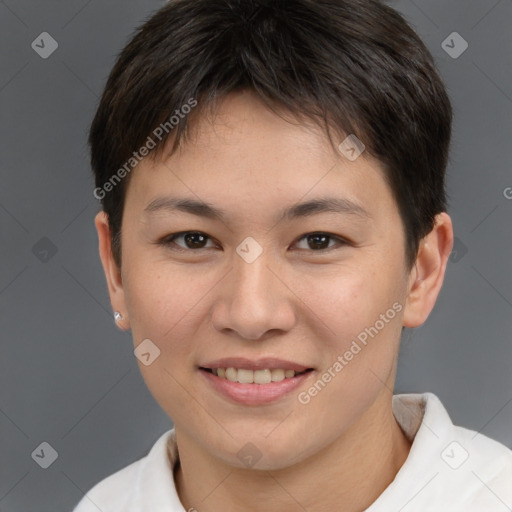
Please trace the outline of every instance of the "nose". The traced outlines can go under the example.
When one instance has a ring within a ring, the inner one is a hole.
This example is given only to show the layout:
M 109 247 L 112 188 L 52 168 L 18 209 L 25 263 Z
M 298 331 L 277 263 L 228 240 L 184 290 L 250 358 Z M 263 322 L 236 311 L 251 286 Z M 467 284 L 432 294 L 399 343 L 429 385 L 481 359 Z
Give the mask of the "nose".
M 235 333 L 240 337 L 247 340 L 261 340 L 289 330 L 296 324 L 296 315 L 293 305 L 293 294 L 287 286 L 285 277 L 279 270 L 278 266 L 267 258 L 264 252 L 256 261 L 249 263 L 235 255 L 233 268 L 222 281 L 212 312 L 212 323 L 216 330 L 227 333 Z

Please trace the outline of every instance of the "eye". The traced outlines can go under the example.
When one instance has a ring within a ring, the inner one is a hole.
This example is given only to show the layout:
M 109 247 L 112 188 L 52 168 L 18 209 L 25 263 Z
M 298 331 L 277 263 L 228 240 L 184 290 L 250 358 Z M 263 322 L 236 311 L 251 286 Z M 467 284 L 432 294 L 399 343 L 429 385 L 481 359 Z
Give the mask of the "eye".
M 205 246 L 209 240 L 211 240 L 209 236 L 201 232 L 195 231 L 187 231 L 168 235 L 159 241 L 158 244 L 168 247 L 172 249 L 181 250 L 193 249 L 193 250 L 209 248 Z M 183 240 L 183 245 L 176 242 L 178 240 Z M 172 246 L 179 246 L 177 248 Z
M 190 249 L 195 250 L 205 249 L 209 248 L 216 247 L 211 238 L 203 232 L 195 231 L 188 231 L 167 235 L 156 243 L 177 251 Z M 339 246 L 348 245 L 349 242 L 337 236 L 331 234 L 319 232 L 307 234 L 301 237 L 296 244 L 300 250 L 310 250 L 318 252 L 333 248 L 337 243 Z M 208 241 L 211 241 L 213 245 L 207 246 Z M 182 243 L 178 243 L 177 240 L 182 240 Z M 300 248 L 300 243 L 304 244 Z
M 310 233 L 300 238 L 299 241 L 305 240 L 307 247 L 299 247 L 299 249 L 311 249 L 314 251 L 318 252 L 323 250 L 333 248 L 328 244 L 333 241 L 337 241 L 339 245 L 346 245 L 349 243 L 342 238 L 326 233 Z

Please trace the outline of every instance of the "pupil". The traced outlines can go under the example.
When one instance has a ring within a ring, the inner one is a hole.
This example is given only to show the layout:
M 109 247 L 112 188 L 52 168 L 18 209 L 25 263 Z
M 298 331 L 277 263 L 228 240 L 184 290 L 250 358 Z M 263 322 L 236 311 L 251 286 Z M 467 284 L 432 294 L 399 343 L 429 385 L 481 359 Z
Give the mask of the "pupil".
M 317 244 L 312 246 L 310 243 L 311 248 L 324 248 L 328 247 L 328 243 L 329 237 L 330 236 L 324 235 L 314 234 L 316 235 L 309 235 L 308 238 L 308 243 L 314 240 L 313 244 Z M 321 247 L 318 247 L 318 245 L 321 245 Z
M 207 238 L 203 235 L 199 233 L 190 233 L 186 235 L 185 236 L 185 241 L 188 246 L 192 248 L 202 248 L 206 239 Z

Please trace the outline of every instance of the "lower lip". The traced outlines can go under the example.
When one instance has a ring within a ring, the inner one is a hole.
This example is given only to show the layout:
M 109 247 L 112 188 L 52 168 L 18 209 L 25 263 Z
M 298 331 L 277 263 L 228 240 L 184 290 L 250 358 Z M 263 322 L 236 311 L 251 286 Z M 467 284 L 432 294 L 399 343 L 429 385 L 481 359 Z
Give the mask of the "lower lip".
M 286 378 L 279 382 L 273 382 L 266 384 L 248 384 L 233 382 L 227 379 L 219 377 L 209 372 L 199 369 L 199 371 L 208 381 L 216 391 L 236 402 L 246 405 L 260 405 L 276 401 L 295 390 L 307 379 L 315 372 L 309 371 L 291 378 Z

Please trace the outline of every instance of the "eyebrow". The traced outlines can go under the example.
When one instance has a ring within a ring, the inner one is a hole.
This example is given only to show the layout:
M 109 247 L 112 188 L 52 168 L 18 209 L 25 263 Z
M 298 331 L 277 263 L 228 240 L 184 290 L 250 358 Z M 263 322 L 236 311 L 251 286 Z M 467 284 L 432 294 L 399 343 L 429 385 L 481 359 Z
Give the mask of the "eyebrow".
M 367 219 L 373 218 L 362 206 L 346 198 L 328 197 L 323 197 L 296 204 L 283 210 L 277 220 L 279 221 L 296 219 L 322 213 L 335 213 L 351 215 L 355 215 Z M 159 197 L 150 202 L 144 209 L 145 214 L 150 214 L 163 211 L 172 213 L 178 211 L 209 219 L 224 221 L 228 217 L 227 212 L 208 203 L 191 198 Z

